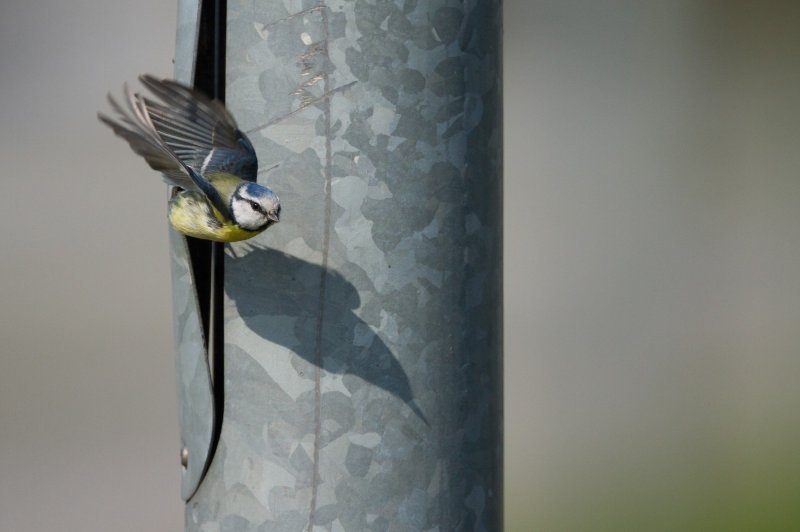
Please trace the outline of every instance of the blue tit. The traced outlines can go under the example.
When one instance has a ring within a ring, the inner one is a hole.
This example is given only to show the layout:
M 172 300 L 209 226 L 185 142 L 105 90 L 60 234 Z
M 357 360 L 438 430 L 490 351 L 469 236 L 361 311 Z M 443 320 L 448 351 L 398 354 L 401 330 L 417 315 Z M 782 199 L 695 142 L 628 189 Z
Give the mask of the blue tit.
M 165 182 L 179 189 L 169 202 L 169 220 L 176 230 L 188 236 L 220 242 L 240 241 L 253 237 L 279 221 L 281 208 L 278 196 L 269 188 L 257 183 L 258 164 L 255 150 L 246 135 L 238 129 L 236 122 L 223 104 L 172 80 L 161 80 L 145 74 L 139 78 L 153 97 L 132 93 L 125 87 L 127 110 L 109 95 L 110 105 L 118 115 L 115 120 L 99 113 L 98 118 L 129 143 L 134 152 L 142 156 L 152 169 L 162 172 Z

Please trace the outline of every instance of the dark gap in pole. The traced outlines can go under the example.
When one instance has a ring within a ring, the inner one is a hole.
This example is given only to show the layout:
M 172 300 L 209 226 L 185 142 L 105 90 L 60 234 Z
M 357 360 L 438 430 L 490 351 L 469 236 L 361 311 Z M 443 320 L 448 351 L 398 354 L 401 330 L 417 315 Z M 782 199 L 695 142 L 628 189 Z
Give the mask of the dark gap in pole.
M 224 244 L 186 237 L 198 298 L 212 382 L 214 401 L 214 424 L 209 459 L 214 455 L 221 430 L 224 406 L 224 342 L 223 309 L 224 267 Z M 195 71 L 193 83 L 195 88 L 224 103 L 225 72 L 226 0 L 201 0 L 201 5 Z

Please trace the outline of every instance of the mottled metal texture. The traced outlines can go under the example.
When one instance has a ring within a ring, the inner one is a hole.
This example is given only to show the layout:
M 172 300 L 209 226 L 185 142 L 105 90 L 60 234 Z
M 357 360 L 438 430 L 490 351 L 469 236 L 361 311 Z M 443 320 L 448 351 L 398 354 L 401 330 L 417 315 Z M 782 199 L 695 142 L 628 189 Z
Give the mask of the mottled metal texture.
M 205 471 L 213 436 L 213 399 L 209 368 L 194 282 L 190 267 L 188 250 L 185 238 L 170 228 L 170 240 L 172 271 L 178 402 L 181 431 L 181 446 L 188 451 L 188 461 L 182 472 L 181 494 L 185 501 L 195 492 Z M 176 80 L 191 85 L 194 69 L 200 4 L 198 0 L 179 0 L 175 69 Z M 176 467 L 179 462 L 180 449 L 176 449 Z
M 200 18 L 200 0 L 177 0 L 177 7 L 178 11 L 177 17 L 176 48 L 174 62 L 174 69 L 175 79 L 188 85 L 192 84 L 195 67 L 197 47 L 197 42 Z
M 225 409 L 220 442 L 207 474 L 186 509 L 187 530 L 209 532 L 256 531 L 406 531 L 501 530 L 501 157 L 499 61 L 500 12 L 497 0 L 342 0 L 317 3 L 288 0 L 228 0 L 226 102 L 253 141 L 262 167 L 279 166 L 258 176 L 281 196 L 283 221 L 253 240 L 228 246 L 225 263 Z

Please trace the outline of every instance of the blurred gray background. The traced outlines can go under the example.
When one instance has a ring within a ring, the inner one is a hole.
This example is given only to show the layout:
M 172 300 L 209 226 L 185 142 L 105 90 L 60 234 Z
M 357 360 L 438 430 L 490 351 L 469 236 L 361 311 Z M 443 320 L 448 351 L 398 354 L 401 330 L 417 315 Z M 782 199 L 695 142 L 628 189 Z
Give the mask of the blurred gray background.
M 508 530 L 792 530 L 800 528 L 800 203 L 800 3 L 789 1 L 505 0 L 505 62 L 506 510 Z M 164 186 L 130 151 L 95 120 L 106 93 L 143 72 L 171 75 L 176 13 L 174 3 L 155 0 L 5 2 L 0 9 L 0 341 L 0 531 L 176 531 L 182 528 Z

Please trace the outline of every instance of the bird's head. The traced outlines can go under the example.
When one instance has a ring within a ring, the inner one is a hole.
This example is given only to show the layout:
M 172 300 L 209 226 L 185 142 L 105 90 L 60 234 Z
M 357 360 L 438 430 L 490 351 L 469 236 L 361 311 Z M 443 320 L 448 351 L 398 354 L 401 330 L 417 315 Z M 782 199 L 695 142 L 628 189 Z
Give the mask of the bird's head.
M 279 221 L 281 209 L 279 199 L 275 193 L 267 187 L 255 183 L 247 182 L 239 185 L 231 196 L 230 209 L 234 222 L 242 228 L 249 231 L 260 231 Z

